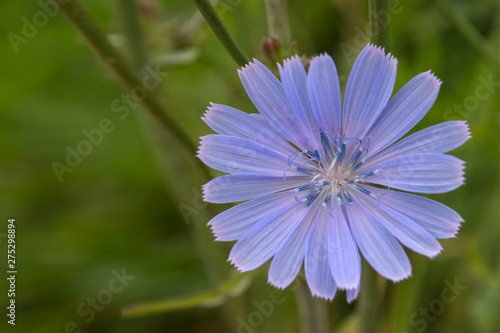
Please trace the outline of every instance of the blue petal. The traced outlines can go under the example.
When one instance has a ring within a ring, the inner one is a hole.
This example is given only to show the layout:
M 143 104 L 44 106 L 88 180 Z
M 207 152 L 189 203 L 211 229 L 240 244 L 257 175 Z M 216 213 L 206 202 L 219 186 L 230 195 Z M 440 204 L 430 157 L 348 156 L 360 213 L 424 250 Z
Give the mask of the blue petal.
M 272 177 L 268 177 L 252 174 L 237 174 L 235 175 L 227 175 L 221 176 L 212 180 L 203 186 L 203 196 L 205 201 L 216 203 L 228 203 L 245 201 L 280 191 L 289 189 L 303 185 L 308 183 L 309 178 L 301 177 Z
M 319 297 L 329 300 L 333 299 L 336 293 L 337 287 L 331 273 L 329 262 L 329 227 L 330 217 L 324 209 L 319 209 L 316 213 L 308 236 L 305 260 L 305 273 L 308 284 L 312 294 Z
M 322 54 L 313 58 L 311 62 L 307 77 L 307 90 L 313 111 L 316 119 L 322 130 L 334 137 L 340 132 L 341 124 L 341 101 L 340 86 L 337 72 L 335 64 L 332 58 L 326 54 Z
M 370 44 L 368 44 L 361 52 L 357 58 L 348 79 L 343 106 L 342 125 L 343 123 L 343 134 L 348 137 L 363 137 L 369 127 L 376 119 L 389 100 L 393 90 L 396 77 L 397 65 L 397 60 L 390 55 L 386 55 L 383 49 Z
M 289 106 L 282 86 L 278 79 L 273 75 L 271 71 L 258 61 L 254 59 L 254 63 L 250 63 L 239 71 L 239 76 L 248 95 L 256 107 L 269 123 L 288 140 L 294 143 L 302 149 L 308 149 L 307 140 L 297 119 Z
M 455 236 L 463 219 L 460 215 L 450 208 L 436 201 L 418 195 L 390 190 L 381 197 L 381 203 L 386 206 L 403 214 L 428 231 L 432 235 L 437 238 L 450 238 Z M 382 194 L 386 191 L 374 187 L 364 186 L 370 191 L 378 195 Z
M 358 297 L 360 289 L 360 285 L 359 284 L 356 288 L 352 289 L 348 289 L 346 292 L 346 299 L 348 303 L 351 303 Z
M 411 264 L 405 252 L 394 236 L 374 218 L 369 213 L 365 207 L 357 203 L 353 206 L 345 206 L 351 231 L 355 238 L 359 248 L 366 259 L 375 270 L 383 276 L 394 281 L 399 281 L 404 279 L 411 275 Z
M 297 152 L 288 143 L 279 136 L 276 133 L 268 124 L 258 120 L 254 117 L 246 113 L 228 106 L 215 104 L 211 104 L 207 111 L 203 120 L 216 132 L 222 135 L 235 136 L 255 141 L 271 148 L 287 156 L 290 153 Z
M 442 248 L 436 238 L 429 233 L 422 227 L 404 215 L 394 210 L 382 203 L 377 206 L 377 200 L 373 198 L 360 193 L 356 198 L 360 204 L 364 205 L 369 208 L 368 210 L 375 219 L 376 219 L 400 241 L 404 245 L 416 252 L 429 257 L 434 257 L 442 251 Z
M 338 287 L 342 289 L 352 289 L 357 287 L 360 283 L 361 271 L 361 262 L 357 246 L 352 235 L 342 210 L 337 208 L 333 210 L 333 217 L 330 222 L 329 258 L 331 271 L 334 279 Z
M 270 259 L 276 252 L 280 246 L 299 225 L 308 212 L 310 207 L 301 205 L 284 211 L 277 206 L 276 212 L 270 214 L 252 226 L 236 243 L 233 247 L 230 253 L 229 260 L 241 271 L 247 271 L 252 270 L 260 266 Z
M 370 156 L 373 155 L 396 141 L 404 135 L 418 123 L 427 113 L 433 104 L 438 94 L 441 82 L 429 71 L 418 75 L 410 81 L 399 91 L 395 95 L 389 102 L 373 125 L 367 132 L 366 136 L 371 137 Z
M 288 157 L 283 155 L 268 147 L 256 142 L 246 139 L 232 136 L 214 135 L 208 135 L 201 138 L 201 142 L 198 154 L 199 158 L 208 166 L 217 170 L 228 173 L 256 173 L 270 176 L 283 177 L 285 169 L 288 169 Z M 301 175 L 289 168 L 286 175 L 288 176 Z M 293 161 L 292 164 L 301 167 L 305 166 Z
M 307 75 L 303 64 L 299 57 L 295 55 L 288 59 L 285 59 L 282 67 L 278 64 L 281 79 L 285 94 L 289 103 L 289 104 L 308 139 L 309 144 L 315 149 L 319 151 L 320 146 L 316 138 L 320 138 L 319 129 L 319 125 L 311 108 L 311 104 L 308 97 L 306 81 L 307 81 Z
M 314 215 L 314 209 L 311 210 L 297 228 L 281 246 L 274 257 L 270 266 L 268 280 L 271 285 L 283 289 L 293 282 L 299 271 L 303 262 L 306 249 L 306 240 L 311 227 Z
M 379 164 L 363 171 L 367 171 L 375 169 L 379 170 L 383 169 L 381 173 L 366 178 L 365 182 L 388 186 L 393 188 L 420 193 L 444 193 L 455 189 L 462 185 L 464 181 L 464 162 L 457 158 L 449 155 L 441 154 L 419 154 L 400 157 L 391 160 L 386 163 Z
M 215 216 L 208 224 L 210 226 L 218 241 L 233 241 L 240 238 L 254 225 L 259 221 L 272 214 L 284 213 L 295 208 L 297 203 L 293 195 L 287 192 L 278 193 L 261 197 L 235 206 Z
M 394 144 L 370 159 L 369 164 L 381 163 L 397 157 L 422 153 L 446 153 L 460 146 L 470 138 L 469 128 L 465 121 L 449 121 L 426 128 L 411 135 Z

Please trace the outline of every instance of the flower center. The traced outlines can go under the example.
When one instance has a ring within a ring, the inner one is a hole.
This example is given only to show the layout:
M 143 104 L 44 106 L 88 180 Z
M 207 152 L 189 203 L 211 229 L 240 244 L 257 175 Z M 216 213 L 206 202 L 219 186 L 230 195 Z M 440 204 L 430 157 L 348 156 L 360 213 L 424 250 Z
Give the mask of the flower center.
M 293 158 L 289 157 L 289 165 L 287 169 L 292 169 L 311 177 L 307 184 L 292 191 L 296 199 L 300 203 L 304 203 L 308 206 L 315 203 L 328 210 L 333 209 L 341 205 L 352 205 L 353 203 L 351 196 L 353 190 L 358 190 L 379 200 L 380 196 L 377 196 L 364 188 L 359 186 L 358 183 L 363 183 L 366 178 L 382 172 L 383 168 L 378 169 L 374 171 L 364 173 L 359 171 L 360 167 L 365 163 L 369 147 L 369 142 L 368 138 L 359 138 L 341 137 L 339 134 L 336 139 L 332 140 L 326 133 L 320 131 L 322 149 L 320 154 L 317 150 L 312 151 L 308 150 L 303 151 Z M 303 166 L 297 166 L 301 162 Z M 286 177 L 286 169 L 283 176 Z

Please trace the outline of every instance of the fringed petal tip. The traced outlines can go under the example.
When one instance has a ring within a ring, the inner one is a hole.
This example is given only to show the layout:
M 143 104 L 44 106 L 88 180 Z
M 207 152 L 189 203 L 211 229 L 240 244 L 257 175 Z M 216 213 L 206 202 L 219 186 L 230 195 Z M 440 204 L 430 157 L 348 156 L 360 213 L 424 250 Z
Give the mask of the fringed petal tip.
M 363 48 L 366 49 L 371 49 L 384 52 L 385 55 L 385 48 L 381 46 L 373 44 L 374 43 L 370 42 Z
M 290 285 L 290 283 L 286 284 L 281 284 L 274 281 L 270 278 L 268 276 L 268 284 L 269 284 L 275 288 L 280 290 L 284 290 L 286 288 Z
M 380 53 L 385 56 L 388 61 L 393 63 L 397 65 L 398 61 L 390 52 L 386 54 L 385 48 L 381 46 L 374 45 L 373 43 L 368 43 L 363 50 L 365 50 L 373 52 Z
M 468 121 L 458 121 L 463 124 L 462 125 L 464 129 L 465 133 L 465 137 L 466 137 L 465 141 L 466 141 L 473 137 L 472 136 L 469 125 L 467 122 Z
M 240 265 L 234 260 L 230 256 L 227 261 L 228 262 L 232 265 L 241 273 L 242 273 L 253 270 L 252 268 L 244 267 Z
M 440 248 L 433 253 L 427 256 L 431 259 L 433 259 L 437 257 L 443 250 L 442 246 L 440 246 Z
M 360 290 L 360 286 L 359 284 L 356 288 L 352 289 L 347 289 L 346 292 L 346 299 L 347 303 L 351 304 L 354 300 L 356 300 L 359 294 Z
M 240 76 L 253 68 L 258 67 L 264 67 L 267 69 L 258 59 L 254 58 L 251 59 L 253 60 L 249 62 L 243 66 L 238 70 L 238 73 Z
M 400 277 L 394 279 L 394 278 L 385 277 L 388 278 L 386 279 L 393 281 L 391 282 L 397 283 L 401 282 L 410 278 L 412 275 L 411 268 L 410 271 Z
M 234 241 L 234 239 L 232 238 L 228 238 L 227 235 L 227 230 L 226 232 L 219 226 L 214 225 L 213 219 L 207 223 L 207 226 L 209 226 L 211 232 L 214 237 L 214 240 L 220 242 L 225 242 Z
M 283 66 L 288 66 L 291 62 L 296 61 L 302 62 L 299 56 L 297 55 L 293 55 L 283 60 Z M 281 64 L 278 63 L 278 67 L 279 65 L 281 68 Z
M 442 80 L 437 77 L 435 73 L 432 72 L 432 70 L 428 70 L 428 71 L 421 73 L 424 75 L 428 76 L 429 79 L 431 79 L 433 84 L 438 87 L 442 84 Z
M 211 134 L 207 135 L 199 137 L 200 140 L 199 143 L 198 149 L 197 149 L 195 157 L 196 157 L 203 161 L 206 156 L 206 149 L 205 145 L 210 136 L 215 136 L 215 134 Z
M 312 57 L 311 62 L 314 61 L 323 60 L 325 59 L 334 61 L 333 60 L 333 59 L 330 55 L 325 52 L 322 52 L 322 53 L 315 55 Z
M 453 234 L 449 235 L 451 236 L 446 238 L 456 238 L 457 235 L 460 230 L 461 227 L 463 222 L 465 221 L 463 220 L 457 222 L 458 224 L 455 230 L 453 230 Z
M 223 242 L 228 241 L 223 239 L 218 236 L 218 232 L 212 225 L 211 227 L 211 231 L 214 237 L 215 242 L 216 241 Z
M 207 123 L 207 119 L 208 121 L 212 116 L 214 112 L 214 108 L 218 105 L 210 101 L 209 105 L 203 114 L 201 118 L 205 123 Z
M 196 155 L 194 155 L 198 158 L 202 159 L 203 149 L 203 144 L 206 137 L 207 136 L 203 136 L 198 139 L 200 139 L 198 149 L 197 147 Z
M 208 192 L 207 185 L 209 183 L 207 183 L 203 185 L 202 186 L 202 197 L 203 201 L 208 202 L 210 201 L 207 200 Z
M 311 295 L 316 298 L 322 299 L 328 301 L 332 301 L 334 299 L 336 292 L 332 295 L 322 294 L 315 292 L 311 290 Z

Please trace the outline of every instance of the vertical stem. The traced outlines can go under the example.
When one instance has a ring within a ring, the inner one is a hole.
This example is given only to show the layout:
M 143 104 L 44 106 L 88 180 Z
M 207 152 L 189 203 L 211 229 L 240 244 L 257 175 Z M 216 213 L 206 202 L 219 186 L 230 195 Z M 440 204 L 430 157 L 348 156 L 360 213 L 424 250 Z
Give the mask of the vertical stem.
M 361 288 L 358 309 L 360 318 L 358 330 L 359 333 L 373 333 L 375 330 L 376 319 L 379 300 L 379 296 L 376 283 L 376 273 L 366 260 L 363 259 Z
M 279 41 L 281 46 L 288 52 L 290 50 L 291 38 L 290 26 L 289 25 L 286 4 L 286 0 L 266 0 L 265 2 L 266 6 L 267 20 L 269 35 L 269 37 L 273 37 Z
M 147 59 L 147 57 L 144 46 L 144 38 L 140 27 L 135 0 L 115 0 L 121 25 L 121 29 L 126 37 L 129 55 L 133 64 L 136 69 L 140 69 Z
M 215 214 L 208 206 L 205 212 L 199 211 L 194 218 L 190 230 L 193 239 L 196 245 L 206 272 L 209 278 L 216 287 L 222 284 L 229 270 L 222 253 L 213 240 L 213 236 L 205 225 L 209 218 Z M 157 161 L 161 170 L 165 184 L 167 188 L 176 188 L 179 184 L 173 179 L 170 171 L 188 169 L 190 161 L 183 158 L 175 148 L 170 145 L 163 131 L 153 122 L 142 114 L 138 114 L 139 121 L 144 129 L 144 135 L 150 143 L 151 150 Z M 122 26 L 122 30 L 126 39 L 130 57 L 137 71 L 147 62 L 147 53 L 144 47 L 144 38 L 139 22 L 135 0 L 116 0 L 119 11 L 118 17 Z M 229 298 L 222 306 L 224 317 L 228 326 L 232 330 L 236 330 L 235 324 L 238 317 L 244 313 L 244 304 L 242 299 Z M 170 198 L 173 202 L 192 199 L 192 192 L 184 190 L 177 190 L 175 196 Z M 184 180 L 182 185 L 193 184 L 198 187 L 199 180 L 193 175 L 189 177 L 192 181 L 191 183 Z
M 386 48 L 386 52 L 389 47 L 388 24 L 389 24 L 388 19 L 388 0 L 368 0 L 369 4 L 369 21 L 371 36 L 371 42 L 376 45 Z
M 236 63 L 241 66 L 243 66 L 251 61 L 244 53 L 235 41 L 217 13 L 212 5 L 209 0 L 194 0 L 196 5 L 203 16 L 212 29 L 216 36 Z
M 180 155 L 175 147 L 169 147 L 168 139 L 156 124 L 142 114 L 139 114 L 138 120 L 143 128 L 145 137 L 148 141 L 151 151 L 159 165 L 167 188 L 179 186 L 172 178 L 171 172 L 177 170 L 188 168 L 188 161 Z M 123 33 L 125 37 L 133 63 L 138 71 L 147 60 L 146 51 L 144 50 L 143 35 L 139 22 L 135 0 L 116 0 L 119 11 L 118 19 L 123 27 Z M 224 258 L 216 251 L 211 234 L 201 221 L 208 220 L 208 216 L 204 214 L 196 218 L 190 229 L 194 240 L 198 247 L 207 273 L 214 285 L 218 285 L 222 279 L 224 279 L 227 272 L 223 271 L 225 264 Z M 181 191 L 177 191 L 177 196 L 173 197 L 171 201 L 190 200 L 193 193 Z M 195 177 L 191 177 L 196 185 Z M 189 184 L 185 180 L 184 184 Z
M 376 327 L 377 311 L 379 303 L 379 294 L 376 282 L 377 274 L 366 260 L 362 260 L 362 276 L 361 285 L 358 308 L 359 316 L 360 317 L 358 331 L 360 333 L 371 333 L 376 331 Z M 376 45 L 384 47 L 386 52 L 389 52 L 388 27 L 388 0 L 369 0 L 369 18 L 371 37 L 371 42 Z
M 301 324 L 301 333 L 325 333 L 330 332 L 327 309 L 327 303 L 322 299 L 313 297 L 305 282 L 297 277 L 295 289 L 298 311 Z

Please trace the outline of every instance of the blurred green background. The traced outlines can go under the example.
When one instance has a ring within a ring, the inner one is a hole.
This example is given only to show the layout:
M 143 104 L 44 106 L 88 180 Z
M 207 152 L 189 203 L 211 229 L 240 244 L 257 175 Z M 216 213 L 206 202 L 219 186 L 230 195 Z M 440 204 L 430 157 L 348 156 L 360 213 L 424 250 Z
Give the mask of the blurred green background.
M 300 332 L 296 295 L 288 287 L 268 315 L 256 305 L 271 299 L 274 289 L 266 284 L 267 269 L 258 271 L 250 285 L 224 306 L 214 304 L 138 318 L 120 318 L 120 308 L 135 303 L 213 290 L 232 273 L 226 260 L 231 244 L 215 243 L 205 225 L 214 214 L 225 207 L 212 207 L 199 201 L 200 180 L 182 156 L 151 125 L 140 107 L 131 108 L 131 115 L 120 119 L 111 106 L 125 91 L 59 12 L 14 48 L 7 34 L 23 35 L 24 18 L 31 22 L 44 6 L 34 1 L 1 1 L 0 6 L 0 25 L 3 37 L 0 46 L 0 210 L 3 216 L 0 225 L 0 253 L 6 253 L 7 218 L 17 218 L 17 326 L 6 325 L 7 285 L 5 277 L 0 282 L 1 332 L 167 332 Z M 499 216 L 500 188 L 498 181 L 500 166 L 500 69 L 482 56 L 450 22 L 433 1 L 394 0 L 390 23 L 391 52 L 399 59 L 396 89 L 420 72 L 430 69 L 444 82 L 435 105 L 416 129 L 452 119 L 468 120 L 473 138 L 452 154 L 467 161 L 466 185 L 451 193 L 431 196 L 458 211 L 466 221 L 455 239 L 441 241 L 445 251 L 433 260 L 409 252 L 413 267 L 413 277 L 398 284 L 378 280 L 384 299 L 379 310 L 377 332 L 500 332 L 500 220 Z M 155 93 L 183 123 L 194 140 L 210 131 L 200 119 L 209 102 L 225 104 L 250 112 L 255 112 L 238 79 L 236 65 L 198 15 L 193 2 L 177 0 L 139 0 L 141 26 L 152 68 L 159 62 L 167 76 Z M 347 76 L 356 54 L 366 44 L 367 5 L 364 1 L 328 0 L 320 1 L 288 1 L 292 35 L 302 56 L 326 52 L 334 57 L 341 75 Z M 222 1 L 218 8 L 236 40 L 249 56 L 263 59 L 261 45 L 267 34 L 264 1 Z M 500 56 L 500 4 L 497 0 L 465 1 L 453 1 L 451 6 L 467 17 Z M 52 167 L 53 161 L 64 163 L 68 146 L 74 149 L 85 137 L 82 131 L 96 129 L 105 117 L 115 126 L 70 173 L 64 173 L 60 182 Z M 83 5 L 122 51 L 124 46 L 116 1 L 86 0 Z M 332 332 L 351 332 L 356 323 L 356 303 L 347 306 L 343 292 L 339 292 L 333 302 L 326 304 Z M 451 303 L 440 301 L 448 282 L 466 286 Z M 131 277 L 119 292 L 109 293 L 111 280 L 123 270 Z M 107 304 L 93 312 L 88 297 L 106 299 Z M 0 259 L 1 276 L 6 276 L 6 260 Z M 487 97 L 477 95 L 477 90 L 490 92 Z M 495 82 L 488 89 L 483 80 Z M 210 251 L 218 254 L 214 260 Z

